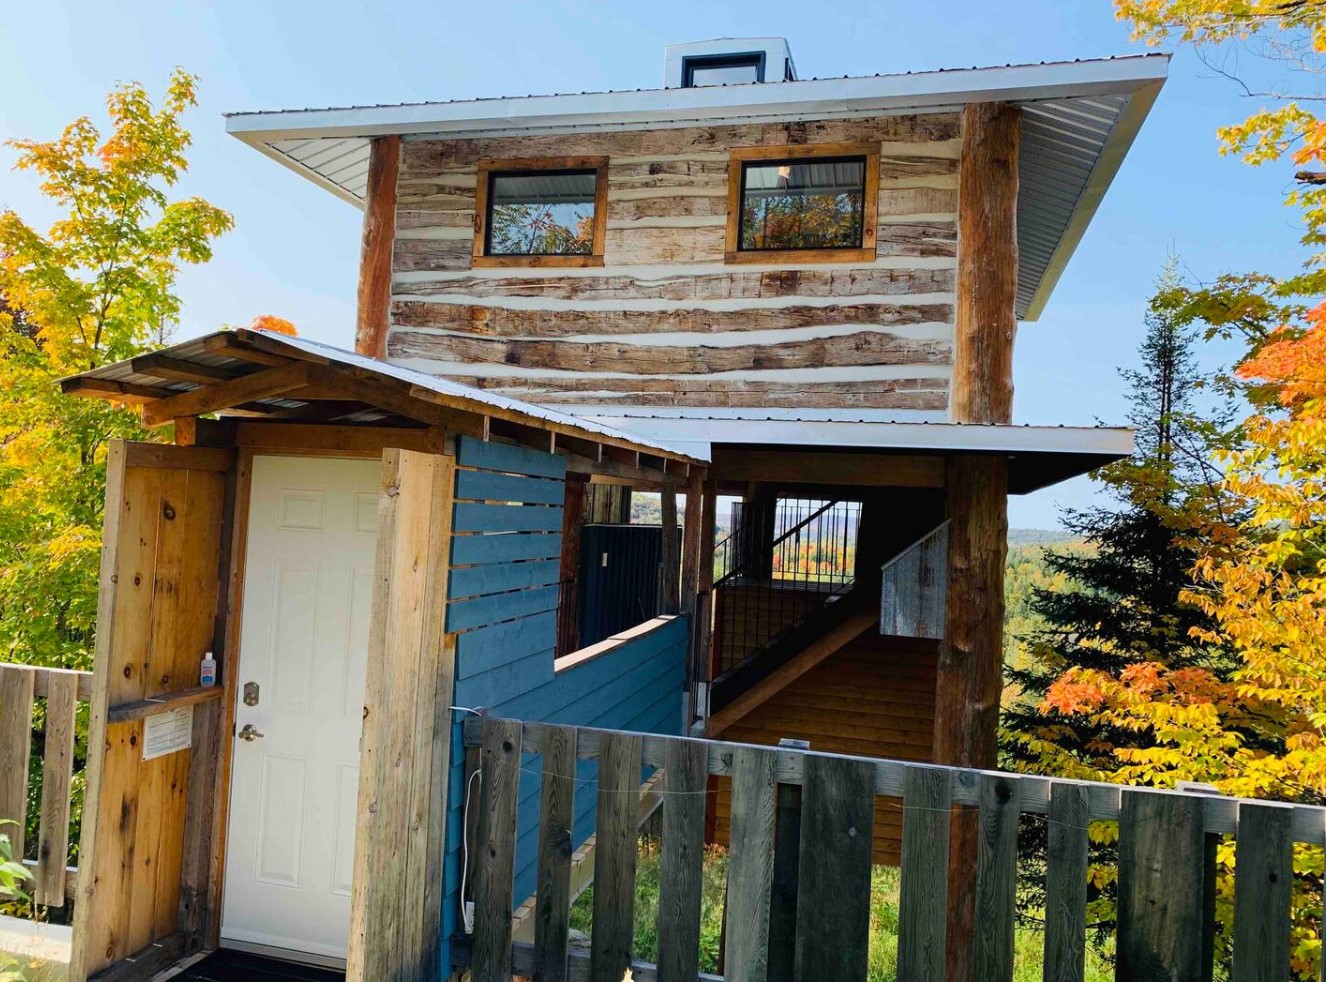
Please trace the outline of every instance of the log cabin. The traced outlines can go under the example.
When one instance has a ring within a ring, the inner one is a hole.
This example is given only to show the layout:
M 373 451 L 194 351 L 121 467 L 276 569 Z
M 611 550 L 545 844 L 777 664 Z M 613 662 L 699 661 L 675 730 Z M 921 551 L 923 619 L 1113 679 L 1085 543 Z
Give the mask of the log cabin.
M 1039 317 L 1165 80 L 1165 55 L 848 78 L 801 79 L 783 39 L 750 37 L 670 46 L 660 89 L 231 115 L 226 128 L 238 139 L 363 211 L 357 321 L 344 349 L 249 331 L 221 332 L 64 381 L 71 394 L 141 403 L 148 424 L 174 427 L 175 445 L 117 445 L 110 466 L 87 799 L 75 897 L 74 977 L 143 978 L 173 958 L 219 947 L 345 970 L 352 980 L 447 978 L 465 962 L 475 894 L 468 855 L 482 817 L 471 793 L 479 764 L 457 735 L 468 714 L 611 728 L 985 768 L 993 767 L 1000 693 L 1007 496 L 1037 490 L 1131 453 L 1128 429 L 1012 424 L 1016 325 Z M 537 883 L 540 760 L 525 756 L 511 823 L 516 933 L 544 930 L 535 890 L 573 894 L 593 879 L 595 764 L 579 762 L 556 881 Z M 975 811 L 954 809 L 948 938 L 971 934 Z M 871 831 L 874 862 L 899 862 L 898 802 L 879 799 Z M 705 835 L 730 841 L 731 788 L 710 777 Z M 632 492 L 659 493 L 661 524 L 643 531 L 628 520 Z M 667 773 L 643 772 L 639 818 L 656 808 Z M 972 978 L 964 944 L 950 944 L 949 979 Z M 198 688 L 197 663 L 212 652 L 220 684 Z

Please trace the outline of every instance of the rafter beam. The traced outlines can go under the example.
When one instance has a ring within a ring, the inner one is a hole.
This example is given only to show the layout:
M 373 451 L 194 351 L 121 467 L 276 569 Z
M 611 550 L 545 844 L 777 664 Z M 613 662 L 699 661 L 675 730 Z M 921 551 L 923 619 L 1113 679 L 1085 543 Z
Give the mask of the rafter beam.
M 201 387 L 145 404 L 142 409 L 145 426 L 156 427 L 171 422 L 177 417 L 192 416 L 218 411 L 261 399 L 279 396 L 309 383 L 313 367 L 305 363 L 296 363 L 281 367 L 272 368 L 233 380 Z
M 105 379 L 81 377 L 61 379 L 61 389 L 65 394 L 76 397 L 95 398 L 131 403 L 145 403 L 171 396 L 177 393 L 171 389 Z

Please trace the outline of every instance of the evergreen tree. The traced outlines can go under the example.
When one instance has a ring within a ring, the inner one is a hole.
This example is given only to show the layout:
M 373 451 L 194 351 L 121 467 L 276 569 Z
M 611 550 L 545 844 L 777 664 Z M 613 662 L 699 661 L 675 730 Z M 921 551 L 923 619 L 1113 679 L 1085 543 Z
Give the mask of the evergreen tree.
M 1210 629 L 1211 619 L 1180 594 L 1194 585 L 1193 571 L 1202 535 L 1223 506 L 1219 472 L 1212 466 L 1213 451 L 1224 443 L 1233 419 L 1232 405 L 1218 397 L 1194 359 L 1197 331 L 1165 302 L 1177 285 L 1176 262 L 1168 261 L 1145 319 L 1147 331 L 1139 351 L 1139 366 L 1119 371 L 1128 391 L 1129 423 L 1137 429 L 1135 454 L 1094 473 L 1112 500 L 1108 505 L 1065 512 L 1064 525 L 1087 547 L 1044 552 L 1046 570 L 1068 584 L 1065 589 L 1034 588 L 1028 606 L 1044 625 L 1026 640 L 1030 664 L 1005 671 L 1018 696 L 1004 712 L 1004 753 L 1021 769 L 1066 776 L 1100 778 L 1115 767 L 1114 748 L 1133 744 L 1136 737 L 1128 732 L 1104 732 L 1043 706 L 1048 688 L 1069 668 L 1082 666 L 1115 674 L 1134 662 L 1156 662 L 1172 668 L 1203 667 L 1221 673 L 1229 667 L 1228 653 L 1194 638 L 1193 628 Z
M 1121 765 L 1117 749 L 1148 746 L 1152 737 L 1136 730 L 1104 727 L 1085 716 L 1062 715 L 1046 703 L 1047 692 L 1068 670 L 1082 666 L 1117 677 L 1130 665 L 1147 661 L 1178 669 L 1202 667 L 1224 678 L 1234 666 L 1229 652 L 1194 637 L 1193 628 L 1210 631 L 1212 619 L 1181 595 L 1195 584 L 1193 571 L 1204 534 L 1219 516 L 1226 499 L 1221 492 L 1221 474 L 1212 466 L 1213 452 L 1229 438 L 1234 408 L 1196 363 L 1197 329 L 1171 301 L 1179 284 L 1173 258 L 1165 266 L 1145 318 L 1146 330 L 1136 367 L 1119 371 L 1127 387 L 1130 424 L 1137 429 L 1135 455 L 1094 472 L 1111 501 L 1102 506 L 1066 512 L 1063 523 L 1081 542 L 1067 548 L 1044 551 L 1043 563 L 1052 588 L 1033 586 L 1027 604 L 1039 627 L 1020 641 L 1024 656 L 1004 670 L 1014 698 L 1005 701 L 1000 748 L 1006 768 L 1065 777 L 1105 780 Z M 1089 922 L 1101 952 L 1114 924 L 1114 842 L 1109 830 L 1093 825 Z M 1027 817 L 1020 829 L 1020 911 L 1043 910 L 1047 823 Z

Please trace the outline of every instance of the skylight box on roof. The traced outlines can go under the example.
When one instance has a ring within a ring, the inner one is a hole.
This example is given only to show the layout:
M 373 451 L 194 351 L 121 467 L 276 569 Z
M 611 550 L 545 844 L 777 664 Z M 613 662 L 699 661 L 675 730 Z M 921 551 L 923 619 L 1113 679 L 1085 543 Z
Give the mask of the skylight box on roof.
M 726 38 L 670 45 L 665 48 L 665 88 L 685 88 L 796 80 L 795 68 L 787 41 L 782 38 Z

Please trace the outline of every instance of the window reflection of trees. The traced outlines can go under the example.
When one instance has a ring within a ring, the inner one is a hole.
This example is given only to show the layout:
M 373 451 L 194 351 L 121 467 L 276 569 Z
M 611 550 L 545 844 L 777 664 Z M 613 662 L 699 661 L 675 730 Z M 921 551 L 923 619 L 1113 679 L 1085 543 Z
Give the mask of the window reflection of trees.
M 860 246 L 862 241 L 864 195 L 862 191 L 838 193 L 791 192 L 785 194 L 747 194 L 742 213 L 741 248 L 750 250 L 769 249 L 851 248 Z
M 521 203 L 494 204 L 491 215 L 489 253 L 493 255 L 589 255 L 593 250 L 593 202 L 581 204 L 562 204 L 552 205 Z

